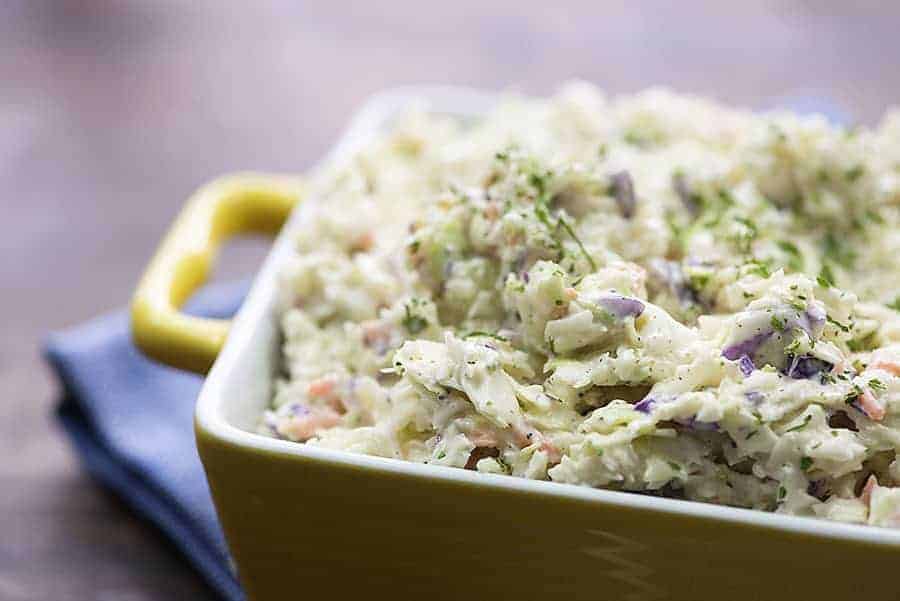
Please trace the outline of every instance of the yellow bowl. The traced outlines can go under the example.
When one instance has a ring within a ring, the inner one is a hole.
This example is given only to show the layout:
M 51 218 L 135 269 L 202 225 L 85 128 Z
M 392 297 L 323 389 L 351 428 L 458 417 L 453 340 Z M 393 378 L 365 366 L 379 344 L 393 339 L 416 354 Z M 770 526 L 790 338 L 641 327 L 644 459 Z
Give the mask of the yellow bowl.
M 254 433 L 259 416 L 270 399 L 272 378 L 278 369 L 280 339 L 275 311 L 278 269 L 293 251 L 291 240 L 302 232 L 308 213 L 303 202 L 292 214 L 233 324 L 184 316 L 177 308 L 205 278 L 218 243 L 237 232 L 276 232 L 301 194 L 301 182 L 291 177 L 245 174 L 223 178 L 201 189 L 189 203 L 158 251 L 135 295 L 133 313 L 134 340 L 151 358 L 203 373 L 212 366 L 197 405 L 196 430 L 198 447 L 239 577 L 251 600 L 387 598 L 395 599 L 650 600 L 900 599 L 900 589 L 889 570 L 900 558 L 900 532 L 631 494 L 570 486 L 351 454 L 277 440 Z M 495 101 L 489 94 L 451 88 L 398 90 L 375 98 L 364 107 L 328 161 L 345 160 L 355 148 L 389 125 L 399 109 L 414 99 L 424 99 L 434 111 L 474 117 Z

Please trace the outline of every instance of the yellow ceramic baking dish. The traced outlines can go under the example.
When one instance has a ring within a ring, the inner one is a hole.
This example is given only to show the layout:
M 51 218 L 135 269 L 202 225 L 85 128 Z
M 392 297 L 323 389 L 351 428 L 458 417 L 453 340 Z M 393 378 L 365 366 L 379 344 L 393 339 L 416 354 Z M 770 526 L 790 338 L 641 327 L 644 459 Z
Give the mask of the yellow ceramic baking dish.
M 274 306 L 279 268 L 292 249 L 291 240 L 302 234 L 308 198 L 292 211 L 303 185 L 294 177 L 243 174 L 220 179 L 201 189 L 188 203 L 146 272 L 132 303 L 135 342 L 150 356 L 177 367 L 209 373 L 196 408 L 196 439 L 215 502 L 242 583 L 250 600 L 326 599 L 533 600 L 779 600 L 900 599 L 900 584 L 891 570 L 900 563 L 900 532 L 494 475 L 351 454 L 273 439 L 254 433 L 278 368 L 280 340 Z M 204 281 L 218 243 L 230 236 L 247 232 L 274 232 L 288 220 L 234 323 L 181 315 L 177 308 Z M 474 118 L 495 102 L 491 95 L 462 89 L 403 89 L 380 95 L 366 104 L 328 161 L 343 161 L 363 142 L 389 126 L 399 110 L 411 102 L 425 102 L 433 111 Z

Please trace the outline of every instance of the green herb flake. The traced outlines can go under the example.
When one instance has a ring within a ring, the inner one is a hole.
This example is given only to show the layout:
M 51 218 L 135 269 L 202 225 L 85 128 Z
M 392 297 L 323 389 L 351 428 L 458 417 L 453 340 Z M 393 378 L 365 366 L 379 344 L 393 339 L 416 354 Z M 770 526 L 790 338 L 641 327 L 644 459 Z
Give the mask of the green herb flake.
M 864 175 L 865 171 L 865 167 L 862 165 L 857 165 L 845 171 L 844 175 L 846 180 L 851 183 L 854 182 Z
M 445 451 L 441 451 L 437 456 L 437 459 L 440 460 L 445 458 L 447 454 L 446 453 Z
M 877 378 L 873 378 L 868 381 L 868 385 L 871 390 L 876 391 L 882 391 L 887 389 L 886 385 Z
M 792 242 L 785 240 L 776 241 L 776 244 L 781 251 L 788 255 L 788 259 L 787 263 L 790 268 L 795 271 L 802 271 L 804 266 L 804 262 L 802 254 L 798 247 Z
M 786 490 L 784 486 L 779 486 L 777 493 L 777 498 L 779 501 L 784 499 L 786 495 Z
M 847 341 L 848 348 L 854 353 L 869 350 L 875 347 L 877 343 L 874 332 L 860 338 L 855 338 Z
M 829 231 L 822 239 L 822 252 L 827 259 L 846 268 L 852 267 L 856 259 L 857 254 L 855 250 L 843 241 L 838 238 L 833 232 Z
M 668 461 L 667 463 L 671 469 L 677 472 L 681 472 L 681 466 L 678 464 L 672 461 Z
M 874 209 L 871 209 L 866 212 L 866 217 L 872 222 L 879 225 L 883 225 L 885 222 L 884 218 Z
M 747 218 L 739 216 L 735 216 L 733 220 L 739 223 L 745 227 L 750 231 L 751 237 L 755 237 L 758 233 L 758 229 L 755 223 L 751 220 Z
M 584 245 L 575 233 L 573 229 L 566 220 L 560 217 L 558 221 L 559 224 L 576 243 L 593 271 L 597 271 L 598 268 L 595 262 L 591 256 L 587 251 Z
M 401 323 L 410 334 L 414 335 L 419 333 L 428 327 L 428 321 L 420 316 L 411 313 L 409 303 L 404 306 L 405 312 L 405 316 Z
M 780 331 L 784 331 L 786 329 L 786 325 L 785 321 L 776 315 L 772 315 L 770 322 L 772 327 Z
M 753 430 L 746 435 L 745 440 L 749 440 L 753 437 L 759 433 L 759 430 Z
M 835 278 L 830 266 L 826 263 L 827 264 L 823 264 L 819 274 L 817 277 L 817 283 L 822 287 L 826 288 L 830 288 L 834 286 Z
M 744 264 L 747 275 L 757 275 L 762 278 L 768 278 L 771 274 L 769 266 L 767 262 L 756 260 L 751 260 Z
M 858 397 L 862 394 L 862 390 L 856 385 L 854 384 L 852 392 L 847 395 L 844 400 L 845 404 L 846 404 L 855 408 L 857 407 Z
M 801 470 L 805 472 L 809 470 L 813 463 L 812 458 L 805 456 L 800 459 L 800 466 Z
M 477 331 L 471 331 L 463 335 L 463 338 L 476 337 L 488 337 L 496 339 L 500 341 L 507 341 L 508 339 L 495 333 L 484 331 Z
M 788 429 L 785 431 L 786 433 L 791 432 L 802 430 L 804 428 L 808 425 L 812 418 L 812 414 L 807 414 L 804 418 L 803 422 L 798 425 Z
M 851 328 L 850 326 L 841 323 L 829 316 L 826 317 L 827 322 L 839 328 L 843 332 L 850 332 Z
M 636 129 L 629 129 L 623 133 L 623 140 L 630 145 L 642 148 L 648 146 L 652 141 L 649 136 L 646 135 Z
M 793 308 L 799 312 L 802 312 L 806 310 L 806 304 L 798 300 L 793 299 L 789 301 L 789 305 Z

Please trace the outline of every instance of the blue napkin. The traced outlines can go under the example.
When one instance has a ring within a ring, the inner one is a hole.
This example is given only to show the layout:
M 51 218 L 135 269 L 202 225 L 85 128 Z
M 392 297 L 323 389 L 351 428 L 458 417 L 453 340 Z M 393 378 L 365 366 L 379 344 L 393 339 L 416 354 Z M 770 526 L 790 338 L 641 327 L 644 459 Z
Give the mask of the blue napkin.
M 242 601 L 244 596 L 231 568 L 228 555 L 195 445 L 192 420 L 194 406 L 203 378 L 156 364 L 142 356 L 130 340 L 128 312 L 122 311 L 50 336 L 44 351 L 65 392 L 56 412 L 85 468 L 101 483 L 114 491 L 139 514 L 161 529 L 212 587 L 227 601 Z M 245 282 L 214 286 L 201 292 L 189 303 L 188 312 L 208 317 L 228 317 L 236 311 L 248 288 Z

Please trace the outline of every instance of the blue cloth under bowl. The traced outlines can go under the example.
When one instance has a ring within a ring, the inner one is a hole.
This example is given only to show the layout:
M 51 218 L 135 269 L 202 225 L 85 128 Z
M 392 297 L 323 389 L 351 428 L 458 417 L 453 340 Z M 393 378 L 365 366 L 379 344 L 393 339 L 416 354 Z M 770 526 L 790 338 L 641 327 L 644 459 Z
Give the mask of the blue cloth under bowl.
M 193 410 L 203 378 L 157 364 L 143 356 L 131 342 L 128 313 L 124 310 L 50 336 L 44 352 L 65 390 L 57 414 L 85 467 L 96 479 L 119 495 L 128 505 L 163 531 L 212 587 L 227 601 L 239 601 L 245 598 L 233 573 L 195 444 L 193 429 Z M 248 289 L 246 282 L 211 287 L 198 294 L 187 309 L 193 314 L 211 317 L 229 317 L 235 312 Z

